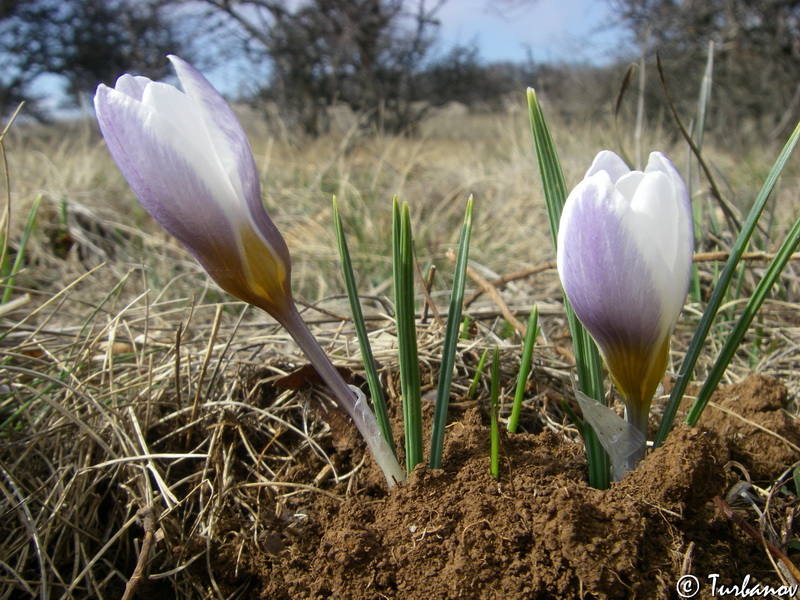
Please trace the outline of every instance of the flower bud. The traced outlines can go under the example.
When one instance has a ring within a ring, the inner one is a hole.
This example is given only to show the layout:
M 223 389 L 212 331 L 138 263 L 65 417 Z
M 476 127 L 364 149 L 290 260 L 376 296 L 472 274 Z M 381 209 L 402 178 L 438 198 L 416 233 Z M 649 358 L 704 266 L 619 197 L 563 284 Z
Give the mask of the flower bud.
M 557 248 L 558 271 L 565 292 L 578 318 L 596 342 L 614 382 L 623 397 L 628 421 L 646 434 L 650 403 L 667 368 L 670 339 L 689 290 L 694 240 L 691 203 L 681 177 L 671 162 L 660 152 L 652 152 L 645 171 L 631 171 L 620 157 L 608 150 L 598 154 L 586 175 L 567 198 L 561 217 Z
M 94 103 L 100 127 L 111 155 L 141 203 L 159 224 L 186 247 L 221 288 L 240 299 L 273 313 L 283 313 L 291 303 L 289 253 L 284 240 L 264 209 L 261 200 L 258 173 L 245 133 L 230 107 L 212 85 L 189 64 L 177 57 L 170 56 L 184 91 L 164 83 L 152 81 L 145 77 L 121 76 L 113 89 L 101 84 L 97 90 Z

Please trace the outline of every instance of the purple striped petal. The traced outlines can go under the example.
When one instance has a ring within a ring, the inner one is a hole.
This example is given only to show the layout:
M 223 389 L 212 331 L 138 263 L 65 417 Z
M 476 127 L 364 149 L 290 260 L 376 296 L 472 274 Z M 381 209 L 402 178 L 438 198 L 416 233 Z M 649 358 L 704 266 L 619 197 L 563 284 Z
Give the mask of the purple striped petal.
M 178 57 L 170 55 L 169 57 L 178 75 L 187 97 L 193 100 L 197 110 L 197 119 L 202 121 L 208 134 L 210 144 L 235 190 L 237 198 L 256 199 L 260 206 L 260 189 L 258 175 L 254 159 L 246 136 L 237 118 L 225 100 L 207 80 L 193 67 Z
M 614 193 L 614 187 L 606 174 L 602 172 L 576 186 L 565 207 L 559 231 L 558 264 L 563 286 L 576 313 L 595 339 L 622 344 L 652 345 L 658 340 L 661 309 L 658 284 L 654 280 L 649 264 L 639 250 L 637 241 L 627 228 L 626 206 L 619 195 Z

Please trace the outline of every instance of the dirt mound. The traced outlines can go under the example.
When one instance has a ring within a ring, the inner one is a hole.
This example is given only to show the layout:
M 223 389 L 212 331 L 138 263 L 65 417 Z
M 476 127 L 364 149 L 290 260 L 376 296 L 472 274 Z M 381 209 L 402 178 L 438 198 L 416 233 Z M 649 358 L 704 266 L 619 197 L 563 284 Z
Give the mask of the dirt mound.
M 798 460 L 798 449 L 800 445 L 800 433 L 796 418 L 786 411 L 787 399 L 787 388 L 776 379 L 763 375 L 754 375 L 741 382 L 721 389 L 712 396 L 711 403 L 701 418 L 700 425 L 714 431 L 730 445 L 730 459 L 743 464 L 754 481 L 772 481 Z
M 250 547 L 234 554 L 220 549 L 217 582 L 238 585 L 249 578 L 252 598 L 274 599 L 305 598 L 397 599 L 498 598 L 676 598 L 676 584 L 683 575 L 694 574 L 704 586 L 710 573 L 720 573 L 718 584 L 741 584 L 746 575 L 763 585 L 781 585 L 761 543 L 744 535 L 738 527 L 716 509 L 712 499 L 728 490 L 738 474 L 725 467 L 733 456 L 761 475 L 776 474 L 797 458 L 790 447 L 738 417 L 710 408 L 704 422 L 710 431 L 679 426 L 661 449 L 650 454 L 639 468 L 604 492 L 587 486 L 583 449 L 548 432 L 535 435 L 519 434 L 504 437 L 501 480 L 489 476 L 489 430 L 477 408 L 466 412 L 448 431 L 444 470 L 417 469 L 408 484 L 384 493 L 377 468 L 366 468 L 360 477 L 376 477 L 375 483 L 361 480 L 362 491 L 343 500 L 321 495 L 311 505 L 287 509 L 292 516 L 270 524 L 268 533 Z M 800 432 L 794 420 L 780 417 L 787 396 L 779 383 L 762 376 L 721 391 L 714 402 L 743 412 L 752 423 L 778 423 L 786 439 L 796 439 Z

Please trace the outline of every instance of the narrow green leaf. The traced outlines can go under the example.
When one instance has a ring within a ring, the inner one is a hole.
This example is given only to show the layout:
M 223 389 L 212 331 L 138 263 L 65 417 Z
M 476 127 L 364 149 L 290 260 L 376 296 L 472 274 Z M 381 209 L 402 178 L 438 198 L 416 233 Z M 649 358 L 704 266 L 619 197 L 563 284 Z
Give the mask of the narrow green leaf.
M 712 39 L 708 43 L 707 61 L 701 84 L 698 102 L 696 125 L 696 130 L 694 136 L 698 151 L 702 150 L 706 118 L 710 104 L 711 92 L 713 80 L 714 58 L 714 43 Z
M 396 456 L 396 448 L 393 438 L 386 404 L 370 343 L 356 286 L 355 277 L 349 250 L 343 228 L 336 197 L 332 199 L 334 225 L 342 268 L 343 277 L 365 370 L 367 380 L 378 423 L 384 437 L 392 451 Z
M 530 314 L 523 346 L 517 383 L 513 405 L 507 428 L 509 432 L 516 433 L 523 398 L 527 382 L 531 367 L 533 350 L 538 332 L 538 305 L 534 305 L 533 309 Z
M 710 299 L 688 348 L 654 439 L 654 446 L 658 447 L 662 444 L 672 426 L 679 404 L 692 377 L 694 368 L 716 315 L 728 289 L 742 254 L 745 250 L 752 234 L 782 171 L 800 137 L 800 122 L 795 129 L 780 154 L 767 177 L 761 190 L 734 244 L 727 262 L 715 286 Z
M 778 278 L 800 243 L 800 219 L 794 224 L 744 308 L 734 328 L 729 335 L 704 383 L 687 416 L 686 421 L 689 425 L 694 426 L 700 417 L 752 322 Z
M 557 153 L 542 111 L 534 90 L 528 87 L 527 95 L 530 119 L 539 169 L 542 181 L 554 249 L 557 243 L 558 229 L 562 210 L 567 197 L 567 190 Z M 592 339 L 580 323 L 573 311 L 565 294 L 563 294 L 563 301 L 572 336 L 580 389 L 585 394 L 605 404 L 602 368 L 599 353 Z M 610 478 L 610 465 L 608 457 L 590 426 L 586 423 L 584 439 L 586 449 L 590 484 L 599 489 L 607 489 Z
M 477 388 L 481 378 L 482 374 L 488 355 L 489 349 L 485 349 L 480 358 L 474 375 L 469 390 L 468 388 L 467 397 L 470 398 L 474 398 L 477 392 Z
M 3 276 L 8 278 L 5 284 L 5 289 L 0 303 L 5 303 L 9 301 L 13 292 L 13 287 L 18 273 L 22 266 L 28 242 L 35 223 L 37 211 L 42 199 L 42 195 L 38 194 L 34 200 L 31 206 L 19 244 L 18 249 L 14 263 L 9 273 L 3 273 Z
M 490 416 L 491 447 L 490 451 L 491 473 L 495 479 L 499 479 L 499 378 L 499 350 L 496 345 L 493 352 L 491 383 Z
M 705 124 L 710 102 L 713 77 L 714 55 L 714 42 L 709 40 L 706 66 L 701 83 L 698 99 L 697 114 L 693 134 L 698 152 L 702 152 Z M 700 242 L 704 229 L 702 225 L 703 205 L 699 202 L 694 202 L 693 207 L 694 239 L 697 247 Z M 696 303 L 701 301 L 699 270 L 697 263 L 693 263 L 692 270 L 690 292 L 690 296 Z M 693 182 L 692 171 L 692 149 L 688 148 L 687 173 L 686 180 L 687 188 L 690 198 L 692 197 L 692 186 Z
M 393 201 L 393 265 L 395 302 L 401 387 L 404 422 L 407 472 L 411 472 L 415 466 L 423 461 L 421 402 L 421 392 L 415 322 L 414 281 L 414 257 L 409 208 L 407 203 L 403 203 L 401 210 L 396 197 Z
M 456 260 L 453 284 L 450 301 L 448 317 L 443 347 L 433 424 L 429 466 L 435 469 L 441 468 L 442 455 L 450 391 L 461 320 L 472 223 L 473 199 L 470 195 L 467 204 L 466 212 L 460 236 Z

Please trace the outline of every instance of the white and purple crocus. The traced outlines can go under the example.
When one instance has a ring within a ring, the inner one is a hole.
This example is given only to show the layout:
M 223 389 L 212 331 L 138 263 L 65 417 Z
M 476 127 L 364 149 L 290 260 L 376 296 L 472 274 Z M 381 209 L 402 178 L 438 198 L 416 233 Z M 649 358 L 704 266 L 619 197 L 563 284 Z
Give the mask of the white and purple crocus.
M 391 449 L 382 436 L 376 420 L 362 395 L 354 395 L 313 337 L 295 307 L 290 288 L 291 263 L 287 245 L 262 205 L 258 171 L 245 133 L 230 107 L 216 90 L 194 67 L 175 56 L 169 56 L 184 90 L 146 78 L 122 75 L 113 89 L 100 84 L 94 102 L 99 125 L 111 155 L 142 205 L 166 231 L 182 243 L 223 290 L 269 313 L 286 328 L 333 391 L 341 406 L 350 414 L 383 471 L 389 485 L 406 479 Z
M 625 403 L 627 421 L 646 436 L 651 402 L 668 365 L 670 339 L 689 290 L 693 248 L 693 225 L 690 199 L 679 173 L 666 156 L 654 151 L 644 171 L 632 171 L 619 156 L 610 151 L 602 151 L 597 156 L 585 177 L 570 194 L 563 209 L 557 242 L 557 267 L 564 290 L 577 316 L 596 342 L 613 380 Z M 643 446 L 637 459 L 644 457 Z

